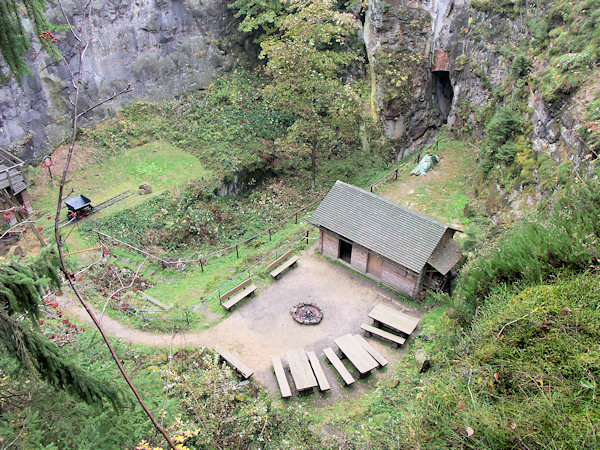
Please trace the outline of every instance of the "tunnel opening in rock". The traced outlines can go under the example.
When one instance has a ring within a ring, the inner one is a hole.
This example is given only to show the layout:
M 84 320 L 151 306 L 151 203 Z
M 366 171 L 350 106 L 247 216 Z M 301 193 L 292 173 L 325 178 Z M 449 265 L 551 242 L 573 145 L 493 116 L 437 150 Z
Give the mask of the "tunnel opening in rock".
M 437 100 L 440 112 L 440 115 L 443 123 L 446 124 L 451 110 L 454 93 L 450 78 L 450 75 L 448 71 L 432 71 L 434 90 L 434 95 Z

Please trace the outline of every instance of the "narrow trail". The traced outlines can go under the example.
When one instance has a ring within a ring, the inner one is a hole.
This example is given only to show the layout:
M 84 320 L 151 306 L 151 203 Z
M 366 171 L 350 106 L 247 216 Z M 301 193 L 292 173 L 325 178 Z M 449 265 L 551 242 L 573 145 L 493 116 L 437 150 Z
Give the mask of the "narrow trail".
M 171 342 L 172 334 L 148 332 L 129 327 L 112 318 L 107 315 L 101 316 L 101 311 L 92 306 L 91 308 L 101 324 L 105 332 L 111 336 L 123 339 L 132 343 L 158 347 L 169 347 Z M 88 323 L 93 325 L 93 321 L 77 300 L 65 295 L 57 298 L 58 303 L 65 313 L 72 316 L 75 316 Z M 206 346 L 210 344 L 204 335 L 208 329 L 187 333 L 178 332 L 172 345 L 175 347 L 180 347 L 188 345 L 201 346 Z
M 224 320 L 208 329 L 177 333 L 173 341 L 173 348 L 192 347 L 213 348 L 217 345 L 233 353 L 250 368 L 254 370 L 254 378 L 268 389 L 276 397 L 278 393 L 277 381 L 273 375 L 271 357 L 283 357 L 289 350 L 301 348 L 318 352 L 332 345 L 335 339 L 347 333 L 356 333 L 360 331 L 360 324 L 367 320 L 369 311 L 378 304 L 386 303 L 417 317 L 423 317 L 424 311 L 404 305 L 388 292 L 341 266 L 332 264 L 319 256 L 312 247 L 302 252 L 296 268 L 290 270 L 274 283 L 260 288 L 258 295 L 242 303 Z M 105 314 L 102 318 L 102 325 L 107 335 L 135 344 L 168 348 L 172 338 L 172 333 L 153 333 L 126 326 Z M 318 326 L 300 325 L 290 317 L 290 308 L 302 301 L 316 302 L 323 310 L 324 318 Z M 65 295 L 57 299 L 65 314 L 78 317 L 87 323 L 92 321 L 77 300 Z M 361 383 L 349 390 L 336 383 L 329 397 L 319 400 L 329 404 L 348 395 L 356 395 L 371 388 L 370 383 Z M 373 345 L 392 363 L 398 360 L 406 350 L 393 350 L 382 342 L 372 341 Z M 338 376 L 326 365 L 325 370 L 330 380 L 335 380 Z M 374 378 L 387 377 L 390 372 L 385 372 L 374 374 Z M 100 318 L 100 311 L 93 307 L 95 314 Z

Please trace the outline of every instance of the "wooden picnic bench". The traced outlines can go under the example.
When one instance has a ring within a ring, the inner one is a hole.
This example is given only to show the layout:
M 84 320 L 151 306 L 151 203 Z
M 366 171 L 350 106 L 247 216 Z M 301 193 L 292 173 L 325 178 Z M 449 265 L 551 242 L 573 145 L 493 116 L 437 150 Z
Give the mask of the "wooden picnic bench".
M 321 391 L 326 391 L 330 389 L 330 385 L 327 379 L 318 359 L 314 351 L 308 351 L 307 355 L 311 365 L 314 373 L 316 377 Z
M 352 335 L 378 363 L 382 367 L 387 365 L 388 363 L 387 359 L 380 353 L 370 344 L 361 336 L 358 334 Z
M 370 311 L 368 315 L 374 322 L 375 327 L 381 324 L 387 327 L 400 332 L 408 336 L 410 336 L 421 320 L 419 319 L 408 315 L 398 310 L 382 304 L 379 304 Z
M 314 388 L 318 384 L 311 367 L 306 352 L 302 349 L 297 349 L 286 352 L 286 356 L 291 374 L 296 388 L 299 392 L 302 391 Z
M 341 376 L 346 385 L 349 385 L 355 382 L 355 380 L 350 373 L 343 364 L 342 362 L 335 353 L 331 347 L 324 348 L 324 353 L 330 362 L 338 372 Z
M 394 334 L 376 327 L 363 323 L 360 327 L 364 330 L 366 337 L 370 337 L 371 335 L 375 335 L 387 341 L 391 342 L 393 348 L 398 348 L 398 346 L 404 344 L 406 340 L 405 338 Z
M 346 334 L 334 340 L 340 351 L 346 356 L 359 372 L 361 376 L 367 374 L 374 369 L 378 367 L 378 363 L 362 345 L 350 334 Z
M 289 267 L 295 266 L 300 257 L 299 255 L 291 256 L 295 249 L 292 249 L 287 252 L 278 258 L 271 264 L 269 266 L 270 275 L 276 279 L 283 271 Z
M 220 357 L 224 360 L 233 368 L 245 379 L 246 379 L 253 375 L 253 371 L 237 358 L 234 355 L 218 346 L 213 349 L 220 355 Z
M 277 380 L 280 390 L 282 398 L 287 398 L 291 397 L 291 390 L 285 374 L 285 372 L 280 358 L 272 358 L 273 367 Z
M 236 304 L 246 297 L 250 296 L 256 291 L 257 287 L 256 285 L 252 284 L 252 280 L 249 278 L 232 289 L 219 296 L 222 306 L 227 310 L 229 310 Z

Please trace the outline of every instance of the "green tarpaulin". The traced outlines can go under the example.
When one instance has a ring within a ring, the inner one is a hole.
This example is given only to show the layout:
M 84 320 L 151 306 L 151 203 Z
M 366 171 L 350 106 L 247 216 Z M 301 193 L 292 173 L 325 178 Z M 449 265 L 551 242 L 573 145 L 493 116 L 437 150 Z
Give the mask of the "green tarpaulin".
M 435 155 L 431 154 L 427 154 L 426 156 L 422 158 L 417 167 L 410 172 L 413 175 L 425 175 L 430 170 L 439 162 L 439 158 Z

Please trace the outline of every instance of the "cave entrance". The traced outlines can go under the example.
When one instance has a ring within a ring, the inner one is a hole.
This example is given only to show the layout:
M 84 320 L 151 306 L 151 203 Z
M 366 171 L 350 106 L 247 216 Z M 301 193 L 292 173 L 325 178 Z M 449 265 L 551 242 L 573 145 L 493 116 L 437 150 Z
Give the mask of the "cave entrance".
M 450 75 L 449 71 L 432 71 L 434 90 L 434 94 L 437 100 L 440 111 L 440 115 L 443 123 L 446 124 L 451 108 L 454 94 L 452 85 L 450 79 Z

